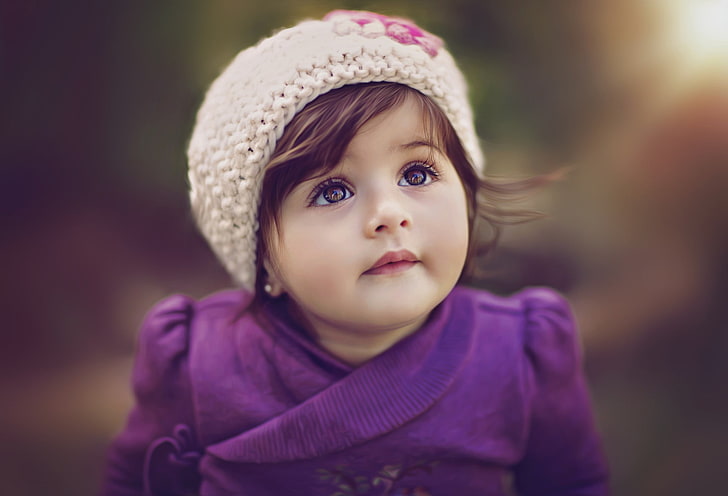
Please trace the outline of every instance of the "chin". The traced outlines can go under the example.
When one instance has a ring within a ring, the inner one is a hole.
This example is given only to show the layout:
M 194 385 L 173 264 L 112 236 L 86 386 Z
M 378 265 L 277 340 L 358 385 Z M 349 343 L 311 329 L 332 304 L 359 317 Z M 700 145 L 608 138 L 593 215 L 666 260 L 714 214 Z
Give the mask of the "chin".
M 378 312 L 369 314 L 376 317 L 372 319 L 370 318 L 367 324 L 380 329 L 389 329 L 403 327 L 410 325 L 420 320 L 424 322 L 436 305 L 434 306 L 424 306 L 402 307 L 401 302 L 398 302 L 398 308 L 388 308 L 380 309 Z

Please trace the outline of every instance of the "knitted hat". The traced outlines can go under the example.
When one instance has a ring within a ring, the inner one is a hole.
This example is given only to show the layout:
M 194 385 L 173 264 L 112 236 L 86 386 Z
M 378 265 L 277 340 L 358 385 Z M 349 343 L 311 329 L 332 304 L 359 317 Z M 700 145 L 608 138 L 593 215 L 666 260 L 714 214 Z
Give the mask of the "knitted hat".
M 388 17 L 373 13 L 337 10 L 330 13 L 322 20 L 308 20 L 276 34 L 241 52 L 212 84 L 198 113 L 188 151 L 191 206 L 201 231 L 218 257 L 237 282 L 249 289 L 254 289 L 256 270 L 255 264 L 259 198 L 264 170 L 285 127 L 302 108 L 318 96 L 333 89 L 350 84 L 385 81 L 407 85 L 430 97 L 446 114 L 477 170 L 483 171 L 483 158 L 475 132 L 464 79 L 441 40 L 405 19 Z

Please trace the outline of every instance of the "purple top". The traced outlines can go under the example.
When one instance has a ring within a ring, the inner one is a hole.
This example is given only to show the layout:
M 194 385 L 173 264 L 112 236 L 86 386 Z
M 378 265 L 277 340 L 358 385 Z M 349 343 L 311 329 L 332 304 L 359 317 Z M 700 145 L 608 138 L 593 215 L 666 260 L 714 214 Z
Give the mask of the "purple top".
M 249 314 L 235 318 L 248 295 L 238 291 L 221 292 L 198 302 L 180 295 L 163 300 L 148 314 L 142 329 L 132 381 L 137 402 L 125 429 L 111 446 L 102 494 L 107 496 L 151 494 L 252 495 L 381 495 L 460 496 L 513 494 L 512 485 L 520 495 L 608 495 L 607 471 L 589 405 L 572 317 L 564 299 L 547 289 L 529 289 L 505 299 L 478 290 L 457 288 L 433 312 L 423 328 L 357 368 L 350 367 L 316 346 L 287 316 L 284 300 L 269 304 L 258 319 Z

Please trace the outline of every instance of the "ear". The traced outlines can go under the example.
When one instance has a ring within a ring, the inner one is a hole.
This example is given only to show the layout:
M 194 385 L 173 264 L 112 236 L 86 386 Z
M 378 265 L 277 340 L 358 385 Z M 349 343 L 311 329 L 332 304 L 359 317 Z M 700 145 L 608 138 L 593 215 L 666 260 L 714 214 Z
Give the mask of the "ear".
M 264 286 L 266 292 L 270 297 L 276 298 L 282 295 L 286 292 L 282 283 L 276 272 L 272 267 L 268 259 L 265 259 L 263 263 L 266 274 L 265 276 L 266 278 Z

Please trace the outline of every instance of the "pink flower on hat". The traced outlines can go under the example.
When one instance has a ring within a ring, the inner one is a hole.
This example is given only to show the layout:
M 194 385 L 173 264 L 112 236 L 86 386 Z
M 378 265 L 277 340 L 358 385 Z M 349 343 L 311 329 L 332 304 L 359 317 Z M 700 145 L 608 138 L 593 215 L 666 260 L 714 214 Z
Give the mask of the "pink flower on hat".
M 390 17 L 366 11 L 335 10 L 325 16 L 323 20 L 334 20 L 340 22 L 350 22 L 359 26 L 359 33 L 368 37 L 376 37 L 384 35 L 395 41 L 404 45 L 418 45 L 432 57 L 436 56 L 443 43 L 440 38 L 421 29 L 410 20 L 396 17 Z M 372 24 L 380 24 L 378 26 Z

